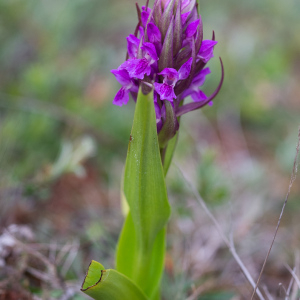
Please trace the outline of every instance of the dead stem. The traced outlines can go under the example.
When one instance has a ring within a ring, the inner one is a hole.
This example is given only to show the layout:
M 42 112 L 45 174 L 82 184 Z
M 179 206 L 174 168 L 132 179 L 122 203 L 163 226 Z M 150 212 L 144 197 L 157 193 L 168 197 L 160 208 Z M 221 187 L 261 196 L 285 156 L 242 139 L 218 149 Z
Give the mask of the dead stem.
M 286 195 L 280 215 L 278 221 L 272 241 L 269 249 L 265 259 L 259 275 L 258 279 L 251 297 L 251 300 L 253 300 L 255 294 L 259 284 L 262 275 L 267 261 L 274 243 L 280 224 L 290 193 L 293 184 L 296 178 L 298 163 L 298 159 L 300 144 L 300 128 L 299 126 L 298 135 L 298 141 L 296 149 L 296 154 L 295 156 L 293 168 L 289 185 L 287 194 Z
M 226 245 L 245 276 L 246 278 L 253 288 L 255 287 L 255 283 L 251 275 L 237 253 L 232 238 L 231 241 L 226 237 L 221 228 L 221 226 L 208 208 L 205 202 L 200 195 L 194 186 L 191 184 L 178 165 L 176 165 L 181 175 L 188 186 L 189 186 L 197 201 L 202 207 L 215 226 L 222 239 Z M 258 294 L 260 300 L 265 300 L 265 299 L 259 289 L 257 289 L 257 296 Z M 191 297 L 187 299 L 195 299 Z

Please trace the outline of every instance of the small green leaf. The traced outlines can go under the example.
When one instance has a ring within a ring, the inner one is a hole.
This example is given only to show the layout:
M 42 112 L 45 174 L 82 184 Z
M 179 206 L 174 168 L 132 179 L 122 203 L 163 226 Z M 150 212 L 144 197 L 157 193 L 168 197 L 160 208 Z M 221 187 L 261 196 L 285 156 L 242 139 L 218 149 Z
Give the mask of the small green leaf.
M 115 270 L 111 269 L 105 270 L 103 266 L 99 263 L 93 260 L 90 265 L 85 279 L 81 291 L 83 292 L 91 297 L 96 300 L 148 300 L 142 291 L 128 278 Z

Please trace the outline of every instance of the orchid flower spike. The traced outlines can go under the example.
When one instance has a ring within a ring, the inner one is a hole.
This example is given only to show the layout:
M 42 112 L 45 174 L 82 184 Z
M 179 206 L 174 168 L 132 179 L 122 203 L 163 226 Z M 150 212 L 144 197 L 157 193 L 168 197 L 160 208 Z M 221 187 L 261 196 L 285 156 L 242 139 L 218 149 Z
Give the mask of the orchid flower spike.
M 179 126 L 177 118 L 186 113 L 200 108 L 208 104 L 212 105 L 212 101 L 216 96 L 221 88 L 224 77 L 224 67 L 220 58 L 222 73 L 220 82 L 213 95 L 207 96 L 200 88 L 204 83 L 207 75 L 212 73 L 206 65 L 213 56 L 213 51 L 216 44 L 214 33 L 211 40 L 203 40 L 203 26 L 201 17 L 198 12 L 197 0 L 155 0 L 153 8 L 148 7 L 149 0 L 141 9 L 137 4 L 138 23 L 135 32 L 127 37 L 127 60 L 117 69 L 111 71 L 122 86 L 113 100 L 113 104 L 120 106 L 128 103 L 130 94 L 135 101 L 138 89 L 142 86 L 142 91 L 147 94 L 152 87 L 154 91 L 154 102 L 156 114 L 158 134 L 165 135 L 164 125 L 174 132 L 167 132 L 166 137 L 160 137 L 160 140 L 167 140 L 174 136 Z M 184 99 L 190 95 L 194 102 L 185 104 Z

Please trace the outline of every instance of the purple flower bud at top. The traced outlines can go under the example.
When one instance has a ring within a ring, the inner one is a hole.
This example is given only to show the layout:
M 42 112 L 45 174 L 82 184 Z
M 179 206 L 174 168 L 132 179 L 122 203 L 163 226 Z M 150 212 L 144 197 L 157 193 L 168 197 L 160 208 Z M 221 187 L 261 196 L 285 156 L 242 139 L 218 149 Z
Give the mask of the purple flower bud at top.
M 129 94 L 135 95 L 139 88 L 143 86 L 142 92 L 147 93 L 154 87 L 154 102 L 157 119 L 157 128 L 159 133 L 162 128 L 163 136 L 170 138 L 176 133 L 167 133 L 164 124 L 172 124 L 177 117 L 210 103 L 213 98 L 217 95 L 222 85 L 224 76 L 223 65 L 221 59 L 222 75 L 221 80 L 213 95 L 207 96 L 199 87 L 204 84 L 206 77 L 211 71 L 204 67 L 213 56 L 214 47 L 217 43 L 213 36 L 212 40 L 203 40 L 203 26 L 201 17 L 198 13 L 196 0 L 155 0 L 153 8 L 149 8 L 148 4 L 140 9 L 137 4 L 138 22 L 135 32 L 127 37 L 127 45 L 128 59 L 116 70 L 111 71 L 122 86 L 112 103 L 120 106 L 126 104 L 129 99 Z M 185 104 L 183 99 L 190 95 L 194 102 Z M 168 109 L 166 114 L 162 113 L 166 106 Z M 179 126 L 171 126 L 176 131 Z M 161 145 L 166 145 L 165 140 Z M 174 119 L 167 120 L 169 117 Z

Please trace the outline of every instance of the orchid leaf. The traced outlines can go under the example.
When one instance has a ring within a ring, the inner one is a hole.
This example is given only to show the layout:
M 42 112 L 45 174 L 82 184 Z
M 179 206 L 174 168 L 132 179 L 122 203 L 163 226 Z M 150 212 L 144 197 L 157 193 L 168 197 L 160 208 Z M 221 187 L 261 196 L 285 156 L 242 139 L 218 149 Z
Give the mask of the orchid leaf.
M 153 91 L 146 96 L 140 90 L 138 96 L 130 139 L 129 143 L 124 176 L 124 193 L 130 208 L 132 218 L 136 234 L 136 238 L 137 242 L 144 253 L 151 251 L 152 247 L 157 235 L 165 226 L 170 215 L 170 206 L 168 202 L 167 194 L 157 135 L 156 122 L 156 118 L 153 100 Z
M 103 266 L 99 263 L 95 261 L 92 261 L 89 267 L 88 271 L 81 289 L 84 293 L 96 300 L 148 300 L 144 293 L 128 278 L 122 274 L 113 269 L 109 269 L 105 270 Z
M 127 201 L 129 208 L 129 212 L 126 218 L 123 229 L 120 236 L 117 251 L 116 267 L 118 271 L 125 275 L 141 288 L 144 293 L 152 300 L 157 293 L 164 266 L 165 238 L 165 227 L 170 215 L 170 206 L 168 202 L 163 169 L 161 159 L 156 126 L 156 119 L 153 100 L 153 92 L 145 96 L 140 90 L 138 96 L 132 130 L 129 143 L 126 163 L 125 165 L 123 187 L 124 188 L 123 201 Z
M 138 243 L 136 237 L 136 233 L 131 215 L 131 213 L 129 213 L 125 221 L 121 234 L 117 250 L 117 256 L 116 269 L 123 274 L 134 281 L 145 293 L 150 299 L 156 299 L 155 294 L 158 290 L 164 266 L 165 240 L 165 229 L 163 229 L 158 233 L 151 251 L 143 252 L 141 248 L 138 247 Z

